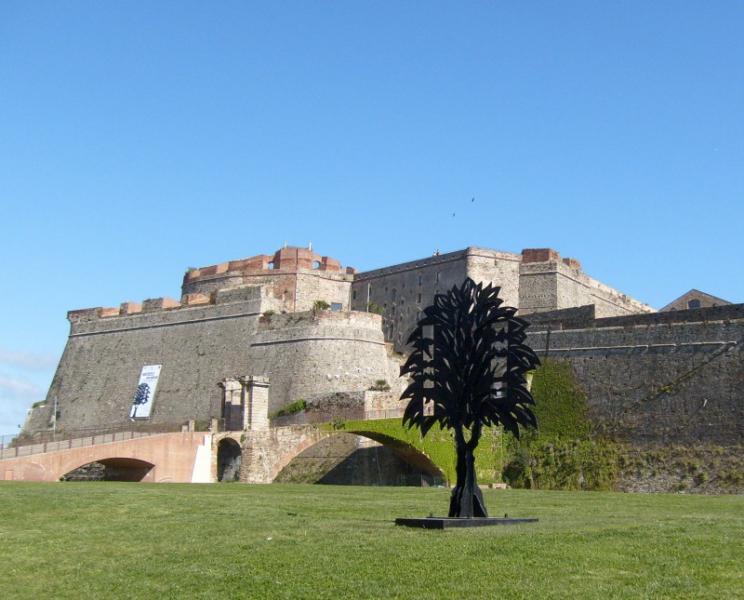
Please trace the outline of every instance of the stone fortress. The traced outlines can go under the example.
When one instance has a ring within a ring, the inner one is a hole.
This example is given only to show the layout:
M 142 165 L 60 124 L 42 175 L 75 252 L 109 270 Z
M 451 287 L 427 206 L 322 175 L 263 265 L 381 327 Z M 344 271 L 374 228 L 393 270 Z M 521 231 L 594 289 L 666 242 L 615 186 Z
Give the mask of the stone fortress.
M 186 271 L 180 302 L 166 297 L 68 312 L 71 332 L 45 402 L 31 410 L 21 435 L 29 439 L 42 439 L 50 430 L 71 436 L 120 428 L 173 431 L 187 423 L 196 428 L 226 431 L 264 430 L 281 421 L 280 411 L 300 401 L 326 421 L 400 409 L 398 369 L 406 351 L 405 342 L 422 309 L 431 303 L 435 295 L 461 283 L 466 276 L 500 286 L 506 303 L 516 307 L 531 323 L 529 342 L 541 355 L 568 360 L 587 393 L 591 420 L 598 431 L 635 444 L 703 443 L 733 446 L 744 442 L 744 364 L 741 353 L 744 330 L 744 307 L 692 290 L 660 312 L 586 275 L 576 259 L 562 257 L 552 249 L 526 249 L 517 254 L 475 247 L 360 273 L 308 248 L 285 247 L 274 253 Z M 131 420 L 130 412 L 141 371 L 145 365 L 160 365 L 160 374 L 148 419 Z
M 601 317 L 652 312 L 651 308 L 585 275 L 575 259 L 561 259 L 554 250 L 524 250 L 522 255 L 472 248 L 362 273 L 306 248 L 284 247 L 272 255 L 262 255 L 187 271 L 183 278 L 181 302 L 169 298 L 145 299 L 142 303 L 126 302 L 115 308 L 100 307 L 69 311 L 70 335 L 44 405 L 33 411 L 24 429 L 28 433 L 46 430 L 53 419 L 56 405 L 56 431 L 93 430 L 126 425 L 137 380 L 144 365 L 163 366 L 148 425 L 174 425 L 190 421 L 231 420 L 231 392 L 249 385 L 252 376 L 269 379 L 269 414 L 297 400 L 368 390 L 376 381 L 384 381 L 397 391 L 400 353 L 405 351 L 404 342 L 423 308 L 432 302 L 435 294 L 461 283 L 466 276 L 500 285 L 506 303 L 519 307 L 522 315 L 592 304 Z

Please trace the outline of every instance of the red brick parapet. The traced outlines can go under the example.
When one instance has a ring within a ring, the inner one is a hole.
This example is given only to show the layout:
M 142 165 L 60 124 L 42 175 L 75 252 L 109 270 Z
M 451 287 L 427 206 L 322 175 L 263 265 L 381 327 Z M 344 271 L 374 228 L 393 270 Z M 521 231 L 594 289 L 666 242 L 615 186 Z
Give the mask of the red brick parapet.
M 562 259 L 563 264 L 575 270 L 580 271 L 581 269 L 581 262 L 576 259 L 567 257 Z
M 352 274 L 356 272 L 352 267 L 342 268 L 340 261 L 331 257 L 319 255 L 308 248 L 290 247 L 288 246 L 280 249 L 272 255 L 258 255 L 243 259 L 188 270 L 184 277 L 184 283 L 192 282 L 199 279 L 234 272 L 242 273 L 259 271 L 263 272 L 278 271 L 315 270 L 319 271 Z
M 538 249 L 522 249 L 522 263 L 548 262 L 551 261 L 560 261 L 560 254 L 556 251 L 550 248 L 540 248 Z
M 181 300 L 182 304 L 186 306 L 192 306 L 210 304 L 214 304 L 214 294 L 191 293 L 189 294 L 184 294 Z
M 142 312 L 142 304 L 134 302 L 125 302 L 120 305 L 119 315 L 127 315 L 134 314 Z
M 162 310 L 167 309 L 178 308 L 182 305 L 177 301 L 171 298 L 163 297 L 158 298 L 144 300 L 142 306 L 142 312 L 149 312 L 157 310 Z

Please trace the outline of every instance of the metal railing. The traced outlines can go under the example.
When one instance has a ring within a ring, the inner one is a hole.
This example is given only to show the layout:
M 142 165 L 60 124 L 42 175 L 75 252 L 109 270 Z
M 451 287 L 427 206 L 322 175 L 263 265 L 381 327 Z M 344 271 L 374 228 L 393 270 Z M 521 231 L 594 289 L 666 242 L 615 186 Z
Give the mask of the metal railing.
M 13 446 L 19 434 L 8 434 L 6 435 L 0 435 L 0 450 L 3 450 L 12 446 Z
M 141 423 L 125 423 L 105 428 L 83 428 L 58 432 L 46 430 L 4 436 L 0 437 L 0 459 L 12 458 L 34 454 L 44 453 L 97 444 L 121 441 L 161 434 L 182 431 L 196 431 L 204 428 L 196 427 L 194 421 L 187 424 L 171 424 L 157 425 Z
M 180 428 L 175 429 L 152 431 L 120 431 L 105 433 L 98 433 L 88 436 L 69 438 L 56 441 L 46 441 L 32 444 L 3 446 L 0 450 L 0 459 L 6 459 L 59 451 L 108 443 L 124 441 L 168 433 L 183 430 Z
M 206 431 L 209 424 L 196 421 L 181 424 L 153 424 L 129 421 L 106 427 L 97 427 L 70 429 L 55 432 L 48 429 L 20 433 L 15 438 L 11 445 L 31 445 L 46 442 L 52 442 L 104 434 L 128 431 L 154 433 L 164 433 L 188 430 L 190 423 L 194 431 Z

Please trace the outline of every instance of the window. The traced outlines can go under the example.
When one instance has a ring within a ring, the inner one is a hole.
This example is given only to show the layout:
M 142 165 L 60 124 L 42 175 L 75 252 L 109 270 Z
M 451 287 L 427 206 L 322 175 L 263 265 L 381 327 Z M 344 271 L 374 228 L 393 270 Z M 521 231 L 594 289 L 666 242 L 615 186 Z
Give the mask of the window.
M 342 309 L 342 303 L 334 302 L 332 302 L 330 307 L 331 309 L 331 311 L 341 311 Z
M 424 276 L 420 275 L 418 277 L 418 285 L 420 286 L 422 285 L 423 277 Z
M 357 299 L 357 292 L 358 291 L 354 290 L 352 292 L 352 299 L 355 300 Z
M 701 308 L 701 303 L 699 299 L 693 299 L 688 301 L 687 305 L 688 309 L 696 309 Z
M 439 283 L 440 279 L 440 273 L 438 272 L 436 273 L 435 282 L 438 283 Z
M 394 301 L 396 298 L 397 292 L 396 288 L 393 288 L 391 293 L 391 297 Z
M 321 265 L 321 263 L 320 262 L 316 260 L 317 261 L 313 261 L 312 265 L 312 269 L 316 270 L 320 269 Z
M 420 292 L 417 296 L 417 303 L 419 303 L 419 305 L 422 301 L 422 295 Z

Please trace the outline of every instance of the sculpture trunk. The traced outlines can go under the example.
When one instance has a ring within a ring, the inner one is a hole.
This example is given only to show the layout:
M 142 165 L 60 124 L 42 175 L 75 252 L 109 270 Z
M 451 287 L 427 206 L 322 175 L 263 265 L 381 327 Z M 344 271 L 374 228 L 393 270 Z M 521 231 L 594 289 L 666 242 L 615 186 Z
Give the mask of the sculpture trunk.
M 466 518 L 481 517 L 488 517 L 481 491 L 478 485 L 474 465 L 474 451 L 478 444 L 480 433 L 480 427 L 475 427 L 469 441 L 465 440 L 462 427 L 455 427 L 455 439 L 457 459 L 456 470 L 457 480 L 456 485 L 452 492 L 450 505 L 449 516 Z

